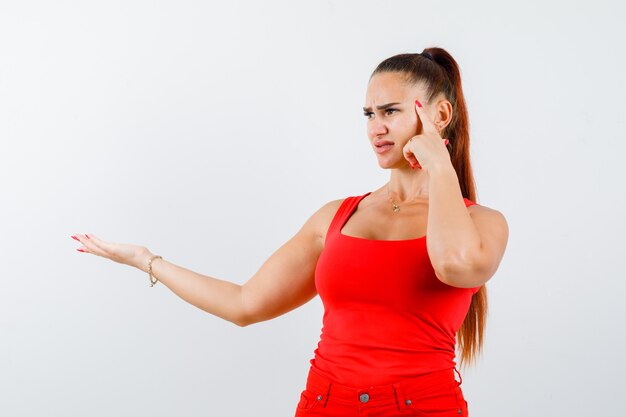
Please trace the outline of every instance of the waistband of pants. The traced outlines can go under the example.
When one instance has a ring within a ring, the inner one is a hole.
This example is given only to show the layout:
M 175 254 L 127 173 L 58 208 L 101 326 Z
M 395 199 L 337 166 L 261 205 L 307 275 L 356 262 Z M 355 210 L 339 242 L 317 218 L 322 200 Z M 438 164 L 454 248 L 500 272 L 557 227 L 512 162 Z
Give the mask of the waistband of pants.
M 446 386 L 455 387 L 461 385 L 462 381 L 461 375 L 456 367 L 434 372 L 411 378 L 404 379 L 398 382 L 384 385 L 362 387 L 358 388 L 344 385 L 333 381 L 311 367 L 309 373 L 306 384 L 307 389 L 324 394 L 321 399 L 325 403 L 329 398 L 347 404 L 387 404 L 398 403 L 401 407 L 405 405 L 407 399 L 406 395 L 409 391 L 414 394 L 422 392 L 426 394 L 433 389 Z M 455 373 L 459 375 L 459 382 L 455 377 Z

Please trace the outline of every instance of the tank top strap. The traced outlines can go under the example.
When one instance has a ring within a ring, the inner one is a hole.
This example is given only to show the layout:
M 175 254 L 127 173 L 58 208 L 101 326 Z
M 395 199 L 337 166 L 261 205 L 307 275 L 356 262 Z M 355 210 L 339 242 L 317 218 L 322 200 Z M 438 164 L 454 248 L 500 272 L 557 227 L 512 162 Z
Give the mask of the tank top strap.
M 329 226 L 326 236 L 326 241 L 329 236 L 340 232 L 341 229 L 347 220 L 356 208 L 361 200 L 372 192 L 368 192 L 358 196 L 349 196 L 344 199 L 339 207 L 332 220 Z
M 468 207 L 472 205 L 478 205 L 478 203 L 472 202 L 474 201 L 468 199 L 464 197 L 464 201 L 467 208 Z

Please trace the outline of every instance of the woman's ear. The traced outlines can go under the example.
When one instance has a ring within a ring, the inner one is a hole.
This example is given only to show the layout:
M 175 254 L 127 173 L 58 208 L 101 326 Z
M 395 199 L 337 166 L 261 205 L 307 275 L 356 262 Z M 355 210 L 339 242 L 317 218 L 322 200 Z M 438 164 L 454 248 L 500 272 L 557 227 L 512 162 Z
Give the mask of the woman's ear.
M 436 109 L 436 113 L 434 118 L 436 126 L 438 127 L 439 131 L 441 131 L 448 125 L 449 125 L 452 119 L 453 111 L 451 103 L 446 99 L 442 99 L 437 102 Z

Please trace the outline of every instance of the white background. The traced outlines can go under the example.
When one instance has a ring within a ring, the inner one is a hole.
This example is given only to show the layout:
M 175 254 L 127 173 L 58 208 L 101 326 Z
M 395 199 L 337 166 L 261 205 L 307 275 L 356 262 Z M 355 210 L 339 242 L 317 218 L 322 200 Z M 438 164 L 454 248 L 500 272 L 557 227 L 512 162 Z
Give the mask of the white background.
M 187 304 L 161 284 L 150 289 L 147 273 L 78 251 L 72 233 L 93 233 L 106 240 L 143 245 L 173 263 L 215 277 L 243 284 L 276 249 L 294 235 L 310 215 L 328 201 L 373 190 L 386 182 L 390 172 L 380 169 L 366 138 L 362 108 L 368 76 L 379 62 L 392 55 L 440 45 L 460 63 L 471 122 L 472 160 L 481 204 L 501 211 L 509 221 L 510 239 L 501 267 L 488 284 L 490 309 L 483 355 L 475 368 L 462 369 L 464 391 L 472 416 L 595 416 L 623 414 L 626 269 L 624 167 L 624 11 L 618 2 L 429 2 L 407 1 L 228 2 L 176 1 L 40 2 L 0 1 L 0 259 L 0 416 L 293 416 L 320 333 L 323 309 L 319 297 L 297 310 L 273 320 L 241 328 Z

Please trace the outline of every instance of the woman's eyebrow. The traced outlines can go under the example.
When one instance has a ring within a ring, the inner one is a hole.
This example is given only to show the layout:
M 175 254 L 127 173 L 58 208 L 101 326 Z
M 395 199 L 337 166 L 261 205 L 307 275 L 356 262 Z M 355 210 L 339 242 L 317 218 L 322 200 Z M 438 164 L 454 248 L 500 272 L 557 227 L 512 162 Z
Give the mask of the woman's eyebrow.
M 378 110 L 382 110 L 386 109 L 391 106 L 400 104 L 402 103 L 396 102 L 392 102 L 394 103 L 383 104 L 385 105 L 376 106 L 376 107 Z M 363 107 L 363 111 L 366 112 L 371 112 L 371 107 Z

